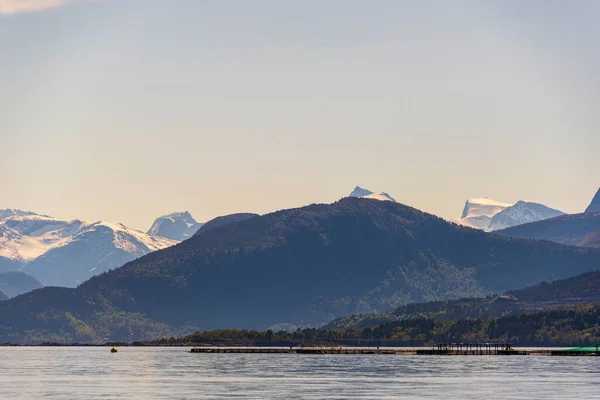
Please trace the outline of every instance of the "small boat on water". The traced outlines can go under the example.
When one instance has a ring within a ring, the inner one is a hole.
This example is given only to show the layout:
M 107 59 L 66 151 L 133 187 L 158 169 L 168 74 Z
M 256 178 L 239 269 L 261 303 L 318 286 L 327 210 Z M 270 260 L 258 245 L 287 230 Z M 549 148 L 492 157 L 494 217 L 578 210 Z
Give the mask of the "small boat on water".
M 113 347 L 111 350 L 111 353 L 116 353 L 119 351 L 117 349 Z

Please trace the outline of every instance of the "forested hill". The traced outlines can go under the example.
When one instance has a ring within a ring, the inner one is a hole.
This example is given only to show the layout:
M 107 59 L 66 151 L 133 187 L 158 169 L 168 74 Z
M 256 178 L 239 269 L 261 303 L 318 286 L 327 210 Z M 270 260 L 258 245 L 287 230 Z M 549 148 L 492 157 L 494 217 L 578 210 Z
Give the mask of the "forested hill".
M 166 326 L 176 329 L 182 326 L 193 326 L 202 329 L 225 328 L 265 328 L 278 323 L 319 324 L 336 317 L 362 312 L 380 312 L 409 303 L 485 295 L 565 277 L 600 268 L 600 250 L 573 248 L 551 243 L 506 238 L 455 225 L 436 217 L 397 203 L 357 198 L 347 198 L 330 205 L 315 205 L 278 212 L 237 222 L 203 232 L 176 246 L 150 254 L 120 268 L 91 279 L 69 294 L 60 292 L 63 301 L 55 301 L 56 291 L 43 289 L 0 304 L 0 342 L 3 334 L 19 337 L 25 328 L 30 332 L 59 331 L 67 334 L 76 326 L 87 325 L 91 330 L 79 329 L 79 332 L 103 332 L 112 339 L 119 339 L 124 329 L 123 315 L 136 322 L 135 333 Z M 67 312 L 74 320 L 61 324 Z M 120 317 L 114 319 L 102 317 L 109 313 Z
M 566 279 L 549 282 L 543 282 L 537 285 L 517 290 L 509 291 L 501 295 L 493 295 L 482 298 L 468 298 L 456 300 L 427 302 L 406 305 L 385 313 L 349 315 L 332 321 L 325 327 L 331 329 L 360 329 L 368 327 L 374 327 L 380 324 L 406 319 L 423 318 L 437 319 L 449 321 L 471 318 L 488 318 L 539 310 L 585 304 L 600 304 L 600 271 L 594 271 Z

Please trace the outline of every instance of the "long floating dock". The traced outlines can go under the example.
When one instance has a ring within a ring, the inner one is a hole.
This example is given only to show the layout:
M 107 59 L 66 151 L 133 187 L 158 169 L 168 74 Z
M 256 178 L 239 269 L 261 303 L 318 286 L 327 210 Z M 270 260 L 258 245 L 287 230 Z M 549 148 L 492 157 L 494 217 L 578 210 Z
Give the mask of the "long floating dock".
M 190 350 L 191 353 L 212 354 L 210 353 L 223 354 L 303 354 L 336 355 L 404 355 L 477 355 L 552 355 L 553 351 L 544 349 L 514 349 L 509 346 L 496 346 L 492 345 L 472 346 L 468 347 L 464 346 L 441 346 L 422 348 L 367 348 L 345 347 L 197 347 Z

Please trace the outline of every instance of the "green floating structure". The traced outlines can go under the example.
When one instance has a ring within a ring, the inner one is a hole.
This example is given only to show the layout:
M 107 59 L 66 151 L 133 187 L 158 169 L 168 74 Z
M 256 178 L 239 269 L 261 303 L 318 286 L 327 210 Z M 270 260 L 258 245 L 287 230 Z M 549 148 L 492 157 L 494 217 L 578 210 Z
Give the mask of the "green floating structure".
M 551 355 L 575 356 L 596 356 L 600 355 L 600 345 L 596 345 L 592 346 L 587 346 L 569 349 L 551 351 Z

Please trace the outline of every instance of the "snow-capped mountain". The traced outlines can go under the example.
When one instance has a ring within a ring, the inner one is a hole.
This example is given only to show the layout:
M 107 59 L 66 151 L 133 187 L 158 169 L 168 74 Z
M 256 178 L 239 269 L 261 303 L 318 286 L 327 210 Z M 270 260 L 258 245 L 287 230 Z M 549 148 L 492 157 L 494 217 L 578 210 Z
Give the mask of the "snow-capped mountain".
M 157 236 L 179 241 L 185 240 L 194 235 L 203 224 L 198 222 L 192 217 L 190 213 L 186 211 L 187 212 L 174 213 L 157 218 L 150 229 L 148 230 L 147 234 L 151 236 Z
M 73 287 L 85 280 L 106 270 L 119 267 L 127 262 L 154 251 L 176 244 L 175 241 L 164 238 L 150 236 L 142 232 L 128 228 L 121 224 L 75 220 L 70 221 L 39 215 L 19 215 L 0 220 L 0 272 L 20 270 L 32 275 L 47 286 L 62 286 Z
M 538 203 L 526 201 L 519 201 L 514 204 L 500 202 L 486 198 L 476 198 L 467 200 L 463 212 L 461 219 L 452 221 L 473 228 L 488 231 L 492 231 L 509 228 L 527 223 L 541 221 L 566 214 L 561 211 L 553 209 Z
M 600 189 L 599 189 L 592 201 L 591 203 L 586 210 L 585 213 L 599 213 L 600 211 Z
M 527 223 L 540 221 L 564 215 L 566 214 L 561 211 L 553 209 L 541 204 L 532 202 L 520 201 L 513 205 L 504 209 L 492 217 L 488 230 L 493 231 L 513 227 Z
M 512 204 L 500 202 L 486 198 L 474 198 L 466 201 L 462 216 L 459 220 L 455 220 L 456 223 L 477 229 L 488 230 L 493 217 L 506 208 L 511 206 Z
M 378 192 L 376 193 L 366 189 L 356 186 L 354 190 L 352 191 L 348 197 L 354 197 L 367 198 L 379 200 L 384 201 L 390 201 L 395 202 L 397 201 L 388 194 L 384 192 Z

